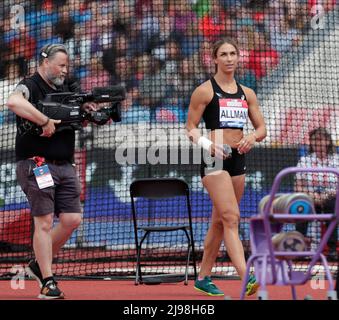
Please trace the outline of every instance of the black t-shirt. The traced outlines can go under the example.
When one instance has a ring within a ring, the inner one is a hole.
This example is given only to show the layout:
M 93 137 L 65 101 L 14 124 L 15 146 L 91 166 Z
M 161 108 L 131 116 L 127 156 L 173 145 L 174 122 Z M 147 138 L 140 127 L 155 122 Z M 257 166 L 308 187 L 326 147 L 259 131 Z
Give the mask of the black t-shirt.
M 74 153 L 75 143 L 75 133 L 73 129 L 59 131 L 55 132 L 51 137 L 42 137 L 38 135 L 27 132 L 22 133 L 17 130 L 16 141 L 16 159 L 17 161 L 33 157 L 34 156 L 41 156 L 51 160 L 66 160 L 72 162 Z M 26 99 L 35 106 L 36 106 L 39 100 L 43 100 L 47 94 L 51 93 L 76 91 L 76 85 L 66 82 L 61 87 L 55 90 L 46 83 L 37 71 L 33 76 L 26 78 L 19 82 L 19 83 L 15 90 L 22 92 Z M 22 119 L 21 117 L 17 116 L 17 126 L 20 126 Z

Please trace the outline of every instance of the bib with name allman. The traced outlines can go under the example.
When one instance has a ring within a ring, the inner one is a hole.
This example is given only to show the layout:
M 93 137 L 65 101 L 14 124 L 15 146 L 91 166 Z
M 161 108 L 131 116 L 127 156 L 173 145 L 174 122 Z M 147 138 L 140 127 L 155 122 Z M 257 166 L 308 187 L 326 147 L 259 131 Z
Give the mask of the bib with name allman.
M 248 115 L 248 105 L 246 100 L 238 99 L 223 98 L 219 98 L 219 118 L 220 128 L 225 128 L 229 127 L 238 128 L 243 128 L 247 121 Z

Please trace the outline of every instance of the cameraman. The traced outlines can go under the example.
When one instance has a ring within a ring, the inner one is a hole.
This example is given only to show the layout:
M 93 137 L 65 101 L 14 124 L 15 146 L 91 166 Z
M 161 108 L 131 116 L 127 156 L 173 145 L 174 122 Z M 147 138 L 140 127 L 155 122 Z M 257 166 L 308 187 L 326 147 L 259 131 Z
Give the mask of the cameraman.
M 39 66 L 35 74 L 22 80 L 8 99 L 7 105 L 17 116 L 16 154 L 18 182 L 25 193 L 31 208 L 34 223 L 33 246 L 36 260 L 29 261 L 27 272 L 37 280 L 41 288 L 39 298 L 46 299 L 64 299 L 64 294 L 58 287 L 52 272 L 52 260 L 62 246 L 70 237 L 73 231 L 80 225 L 82 218 L 82 212 L 80 204 L 80 186 L 73 161 L 75 142 L 75 131 L 71 128 L 55 131 L 60 120 L 50 119 L 35 107 L 39 100 L 43 100 L 46 95 L 50 93 L 77 91 L 78 87 L 75 83 L 71 83 L 66 80 L 69 65 L 67 49 L 61 44 L 52 44 L 42 47 L 39 56 Z M 25 118 L 43 128 L 40 136 L 23 130 L 19 130 L 21 123 Z M 96 110 L 96 103 L 88 102 L 82 106 L 88 110 Z M 53 221 L 54 213 L 59 219 L 59 224 L 53 227 Z M 34 170 L 37 166 L 41 170 Z

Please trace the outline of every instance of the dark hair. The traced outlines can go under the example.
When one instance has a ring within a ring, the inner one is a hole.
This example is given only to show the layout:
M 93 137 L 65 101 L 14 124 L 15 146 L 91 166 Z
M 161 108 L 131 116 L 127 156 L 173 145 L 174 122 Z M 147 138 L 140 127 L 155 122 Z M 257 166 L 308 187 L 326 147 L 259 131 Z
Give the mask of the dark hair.
M 63 44 L 49 44 L 42 47 L 39 54 L 39 65 L 41 65 L 44 59 L 52 57 L 58 52 L 62 52 L 68 55 L 68 52 L 66 48 Z
M 328 147 L 326 151 L 328 155 L 329 154 L 333 154 L 335 151 L 335 146 L 332 139 L 331 135 L 325 128 L 319 127 L 320 128 L 313 129 L 313 130 L 309 132 L 309 140 L 312 140 L 315 136 L 319 135 L 323 136 L 326 140 L 330 142 Z M 309 150 L 311 154 L 312 152 L 313 154 L 314 150 L 311 143 Z
M 225 37 L 215 42 L 212 47 L 212 54 L 213 58 L 217 58 L 217 53 L 219 49 L 222 45 L 227 43 L 228 44 L 233 45 L 236 50 L 238 57 L 240 54 L 239 48 L 235 40 L 231 38 Z

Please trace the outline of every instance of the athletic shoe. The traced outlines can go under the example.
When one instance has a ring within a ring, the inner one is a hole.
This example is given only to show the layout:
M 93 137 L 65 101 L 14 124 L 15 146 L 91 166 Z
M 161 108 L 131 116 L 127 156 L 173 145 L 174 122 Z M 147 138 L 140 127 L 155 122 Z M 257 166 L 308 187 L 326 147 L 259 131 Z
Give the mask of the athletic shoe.
M 246 296 L 250 296 L 256 293 L 259 287 L 259 284 L 256 279 L 254 275 L 252 274 L 250 274 L 249 277 L 246 287 Z
M 205 277 L 203 280 L 196 280 L 195 283 L 194 288 L 199 291 L 203 292 L 210 296 L 223 296 L 224 294 L 224 292 L 223 292 L 217 288 L 215 284 L 212 281 L 210 277 L 206 276 Z
M 31 260 L 26 268 L 26 273 L 31 277 L 37 280 L 39 284 L 40 288 L 42 288 L 43 278 L 41 273 L 40 268 L 36 260 Z
M 57 283 L 55 280 L 51 279 L 52 280 L 48 280 L 44 286 L 42 288 L 39 296 L 38 297 L 38 298 L 43 299 L 64 299 L 64 293 L 57 287 Z

